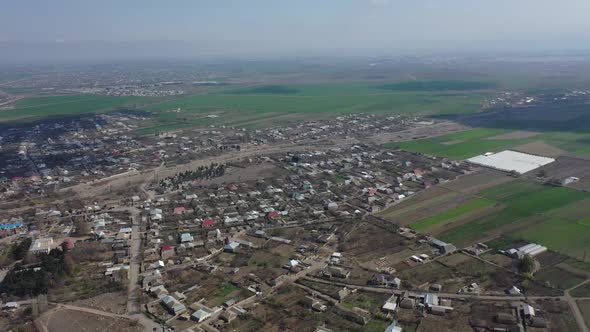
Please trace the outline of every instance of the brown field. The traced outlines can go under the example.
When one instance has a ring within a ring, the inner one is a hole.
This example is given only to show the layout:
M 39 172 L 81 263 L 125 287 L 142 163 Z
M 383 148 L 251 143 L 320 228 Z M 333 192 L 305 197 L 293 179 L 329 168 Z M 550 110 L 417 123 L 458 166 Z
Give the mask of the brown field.
M 371 224 L 366 223 L 362 223 L 348 235 L 346 239 L 340 244 L 340 249 L 345 257 L 353 257 L 358 261 L 370 261 L 405 250 L 407 246 L 406 240 L 396 233 L 387 232 L 380 228 Z
M 379 217 L 386 219 L 403 226 L 407 226 L 415 222 L 460 205 L 464 203 L 468 198 L 458 193 L 449 190 L 440 186 L 435 186 L 418 193 L 409 199 L 399 204 L 394 205 L 378 214 Z
M 536 304 L 532 304 L 535 308 L 539 308 L 538 307 L 544 311 L 545 318 L 548 320 L 549 331 L 577 331 L 577 325 L 569 307 L 569 306 L 566 302 L 558 300 L 537 300 Z
M 506 140 L 523 139 L 532 137 L 536 136 L 540 134 L 539 132 L 529 131 L 520 130 L 516 130 L 508 133 L 497 135 L 492 137 L 488 137 L 487 139 L 492 140 Z
M 582 301 L 577 301 L 578 306 L 583 316 L 587 326 L 590 326 L 590 300 L 580 300 Z
M 84 300 L 80 300 L 73 303 L 74 305 L 79 306 L 92 308 L 100 310 L 117 314 L 125 314 L 127 310 L 127 297 L 126 293 L 120 292 L 118 293 L 106 293 L 90 298 Z
M 491 207 L 462 214 L 462 215 L 458 217 L 453 219 L 446 223 L 442 223 L 434 226 L 429 230 L 429 233 L 436 236 L 445 232 L 449 230 L 470 222 L 477 219 L 490 215 L 503 209 L 505 207 L 501 205 L 498 205 Z
M 482 190 L 515 180 L 513 178 L 505 175 L 505 173 L 489 169 L 482 169 L 480 172 L 462 176 L 456 180 L 438 185 L 441 187 L 454 191 L 470 194 L 474 194 Z
M 88 312 L 66 309 L 59 307 L 46 312 L 35 321 L 36 325 L 41 332 L 82 331 L 91 332 L 95 331 L 106 332 L 114 331 L 129 332 L 142 331 L 144 328 L 135 321 L 117 317 L 104 316 Z
M 590 190 L 590 160 L 588 159 L 572 157 L 559 157 L 556 161 L 541 168 L 541 169 L 545 171 L 547 178 L 554 178 L 563 179 L 571 176 L 578 177 L 580 181 L 568 185 L 568 187 L 586 191 Z
M 524 144 L 511 148 L 513 150 L 536 155 L 540 155 L 550 157 L 554 157 L 563 156 L 568 154 L 567 152 L 561 149 L 547 143 L 544 141 L 540 140 Z

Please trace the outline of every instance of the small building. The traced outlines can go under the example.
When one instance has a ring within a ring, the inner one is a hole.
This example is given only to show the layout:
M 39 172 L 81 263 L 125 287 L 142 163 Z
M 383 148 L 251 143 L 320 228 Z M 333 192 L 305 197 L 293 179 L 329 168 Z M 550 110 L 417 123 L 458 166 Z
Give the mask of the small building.
M 533 307 L 527 304 L 523 304 L 523 309 L 522 307 L 523 315 L 526 318 L 531 318 L 535 316 L 535 311 Z
M 29 250 L 31 252 L 34 254 L 39 254 L 43 253 L 48 254 L 50 251 L 53 244 L 53 238 L 47 237 L 49 238 L 40 238 L 35 240 L 32 244 Z
M 230 310 L 226 310 L 220 314 L 219 318 L 226 323 L 230 323 L 232 321 L 236 318 L 237 318 L 237 314 L 234 311 Z
M 181 243 L 193 242 L 192 241 L 194 240 L 193 236 L 189 233 L 182 233 L 181 236 Z
M 181 303 L 176 299 L 170 295 L 166 295 L 161 298 L 162 303 L 171 314 L 177 315 L 185 311 L 186 311 L 186 309 L 185 305 Z
M 231 241 L 224 246 L 224 251 L 226 252 L 235 253 L 240 244 L 239 243 L 234 241 Z
M 440 292 L 442 289 L 442 285 L 440 284 L 433 284 L 430 286 L 430 290 L 433 291 Z
M 397 296 L 393 295 L 387 300 L 386 301 L 382 307 L 382 310 L 386 312 L 395 312 L 397 308 L 398 298 Z
M 201 322 L 209 318 L 212 314 L 211 312 L 205 309 L 201 308 L 193 313 L 191 316 L 192 319 L 198 322 Z

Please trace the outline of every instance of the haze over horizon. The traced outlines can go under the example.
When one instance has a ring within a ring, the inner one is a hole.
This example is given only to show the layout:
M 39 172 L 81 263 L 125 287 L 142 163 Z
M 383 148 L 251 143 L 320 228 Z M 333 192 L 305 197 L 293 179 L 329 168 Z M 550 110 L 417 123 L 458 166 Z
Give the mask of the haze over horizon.
M 395 52 L 504 51 L 535 51 L 584 50 L 589 48 L 583 41 L 590 33 L 590 21 L 586 18 L 590 9 L 590 0 L 567 0 L 558 2 L 549 0 L 493 1 L 452 0 L 442 1 L 422 0 L 418 1 L 398 0 L 332 0 L 318 1 L 304 0 L 293 2 L 266 0 L 239 1 L 189 0 L 175 1 L 173 6 L 167 2 L 147 0 L 84 2 L 69 0 L 44 1 L 27 0 L 23 1 L 6 1 L 0 13 L 0 61 L 48 59 L 151 58 L 188 56 L 231 55 L 359 55 Z

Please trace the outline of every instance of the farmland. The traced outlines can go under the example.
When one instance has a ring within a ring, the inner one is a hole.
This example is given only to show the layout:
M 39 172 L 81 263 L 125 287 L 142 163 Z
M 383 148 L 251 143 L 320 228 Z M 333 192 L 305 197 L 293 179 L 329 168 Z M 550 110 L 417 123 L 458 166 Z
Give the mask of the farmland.
M 583 133 L 545 132 L 530 136 L 509 136 L 513 130 L 493 128 L 477 128 L 468 131 L 444 135 L 432 138 L 396 143 L 390 143 L 389 146 L 396 146 L 405 150 L 454 159 L 464 159 L 490 151 L 495 152 L 510 148 L 514 148 L 523 152 L 542 154 L 539 149 L 541 144 L 546 145 L 545 150 L 551 149 L 573 154 L 588 154 L 587 140 L 590 139 L 590 135 Z
M 261 117 L 266 119 L 294 113 L 305 114 L 320 118 L 335 114 L 357 113 L 434 115 L 439 114 L 462 114 L 479 112 L 481 100 L 486 92 L 479 89 L 494 85 L 480 82 L 454 80 L 452 81 L 424 81 L 387 84 L 377 84 L 364 82 L 285 85 L 267 85 L 218 89 L 180 97 L 121 97 L 86 95 L 74 95 L 47 97 L 25 98 L 15 103 L 14 108 L 0 112 L 0 121 L 30 121 L 42 117 L 83 113 L 106 112 L 122 107 L 135 107 L 153 112 L 157 115 L 154 126 L 179 124 L 183 127 L 201 124 L 193 119 L 212 113 L 219 115 L 223 124 L 232 123 L 239 125 Z M 181 108 L 177 115 L 184 120 L 173 119 L 168 115 L 160 115 L 168 110 Z
M 411 199 L 380 214 L 383 217 L 394 221 L 405 220 L 405 215 L 419 210 L 421 218 L 409 223 L 412 228 L 422 232 L 433 234 L 443 240 L 462 246 L 506 236 L 513 240 L 519 239 L 542 244 L 551 249 L 581 260 L 589 261 L 590 257 L 586 255 L 590 242 L 589 214 L 585 207 L 590 200 L 590 194 L 562 187 L 548 186 L 525 180 L 516 179 L 474 192 L 460 185 L 462 181 L 472 182 L 476 180 L 485 181 L 485 178 L 475 175 L 430 189 L 421 194 L 421 198 Z M 501 182 L 488 175 L 492 182 Z M 444 201 L 450 202 L 445 207 Z
M 111 111 L 118 108 L 135 106 L 140 107 L 145 104 L 155 102 L 156 98 L 124 97 L 96 96 L 90 95 L 81 95 L 79 96 L 62 96 L 48 97 L 28 98 L 17 101 L 14 109 L 0 111 L 0 122 L 13 121 L 30 121 L 50 116 L 59 116 L 80 114 L 87 113 L 99 113 Z

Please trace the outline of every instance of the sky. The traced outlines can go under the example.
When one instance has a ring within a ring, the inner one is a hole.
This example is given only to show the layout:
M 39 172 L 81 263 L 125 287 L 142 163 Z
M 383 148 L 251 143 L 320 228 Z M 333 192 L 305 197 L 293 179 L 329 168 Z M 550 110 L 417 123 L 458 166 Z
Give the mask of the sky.
M 139 47 L 138 52 L 164 45 L 170 53 L 219 54 L 247 54 L 316 53 L 402 50 L 406 51 L 433 50 L 451 51 L 456 50 L 533 49 L 552 50 L 589 48 L 590 24 L 590 0 L 289 0 L 104 0 L 96 1 L 74 0 L 0 0 L 0 43 L 7 42 L 14 48 L 15 43 L 38 44 L 55 49 L 71 47 L 78 44 L 101 43 Z M 35 49 L 29 44 L 28 52 Z M 149 45 L 142 48 L 137 45 Z

